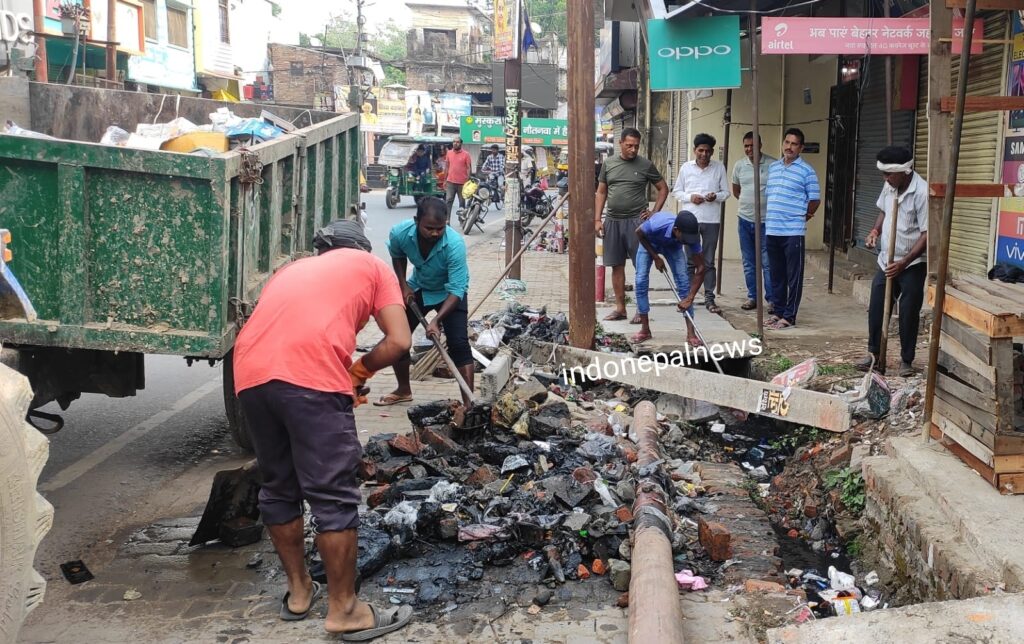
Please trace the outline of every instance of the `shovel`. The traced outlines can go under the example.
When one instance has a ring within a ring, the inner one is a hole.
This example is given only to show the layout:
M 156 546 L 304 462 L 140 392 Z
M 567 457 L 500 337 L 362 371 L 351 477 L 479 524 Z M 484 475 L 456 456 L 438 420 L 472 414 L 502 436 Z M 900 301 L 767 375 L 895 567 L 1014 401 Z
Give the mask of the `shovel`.
M 428 334 L 436 349 L 457 382 L 461 390 L 466 396 L 469 402 L 469 407 L 466 412 L 465 418 L 462 425 L 471 427 L 486 424 L 486 419 L 490 417 L 490 410 L 479 405 L 472 391 L 464 379 L 447 352 L 443 348 L 437 338 Z M 406 303 L 426 331 L 428 324 L 415 302 L 410 301 Z
M 725 375 L 718 361 L 710 351 L 710 348 L 694 319 L 687 309 L 682 312 L 693 326 L 698 338 L 705 347 L 708 347 L 708 354 L 720 374 Z M 678 303 L 682 301 L 667 271 L 659 271 L 664 275 L 666 280 L 669 284 L 671 292 L 673 293 Z
M 261 484 L 261 480 L 256 460 L 252 459 L 237 469 L 220 471 L 215 474 L 210 495 L 199 524 L 189 544 L 193 546 L 215 540 L 232 541 L 231 536 L 238 532 L 238 523 L 247 524 L 254 527 L 255 522 L 259 519 L 258 496 Z

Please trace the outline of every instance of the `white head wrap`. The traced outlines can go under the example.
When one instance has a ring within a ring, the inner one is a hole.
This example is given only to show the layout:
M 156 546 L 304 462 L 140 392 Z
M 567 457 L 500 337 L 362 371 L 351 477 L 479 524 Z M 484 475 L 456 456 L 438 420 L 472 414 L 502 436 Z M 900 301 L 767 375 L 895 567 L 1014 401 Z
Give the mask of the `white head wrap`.
M 898 173 L 911 174 L 914 163 L 914 158 L 903 164 L 888 163 L 888 164 L 877 161 L 877 168 L 884 173 Z

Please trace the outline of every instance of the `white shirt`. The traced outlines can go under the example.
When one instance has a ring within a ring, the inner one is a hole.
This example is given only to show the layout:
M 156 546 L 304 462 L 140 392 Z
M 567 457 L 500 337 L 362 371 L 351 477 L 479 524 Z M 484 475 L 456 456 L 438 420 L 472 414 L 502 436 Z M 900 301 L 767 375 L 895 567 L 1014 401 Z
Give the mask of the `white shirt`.
M 674 186 L 673 192 L 680 204 L 680 208 L 692 212 L 699 223 L 716 224 L 720 223 L 721 204 L 728 198 L 729 194 L 725 166 L 720 162 L 712 159 L 706 168 L 701 168 L 692 160 L 682 165 Z M 702 196 L 712 192 L 716 193 L 716 200 L 712 202 L 705 202 L 701 204 L 694 204 L 691 200 L 692 195 L 696 194 Z
M 894 256 L 898 260 L 906 256 L 928 228 L 928 183 L 915 171 L 910 183 L 906 190 L 898 196 L 899 209 L 897 223 L 896 243 Z M 888 263 L 889 230 L 892 224 L 892 211 L 893 201 L 896 191 L 888 182 L 884 182 L 882 191 L 875 205 L 885 214 L 880 235 L 876 246 L 879 250 L 878 265 L 884 270 Z M 910 266 L 926 261 L 924 253 L 909 264 Z

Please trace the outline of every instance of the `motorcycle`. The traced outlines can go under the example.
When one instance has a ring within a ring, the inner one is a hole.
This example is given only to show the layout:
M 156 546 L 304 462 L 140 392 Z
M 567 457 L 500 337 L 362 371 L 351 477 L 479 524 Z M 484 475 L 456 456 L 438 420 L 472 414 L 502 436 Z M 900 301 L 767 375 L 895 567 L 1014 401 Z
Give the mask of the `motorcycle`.
M 458 209 L 457 214 L 460 227 L 465 235 L 470 234 L 474 226 L 483 231 L 482 225 L 487 211 L 492 203 L 499 209 L 502 197 L 498 182 L 497 175 L 492 175 L 485 181 L 479 183 L 475 177 L 465 183 L 462 190 L 462 195 L 465 200 L 465 206 Z
M 520 220 L 521 224 L 524 228 L 528 227 L 535 217 L 539 217 L 543 218 L 550 214 L 553 207 L 553 203 L 552 199 L 542 188 L 540 183 L 535 183 L 527 189 L 524 190 Z

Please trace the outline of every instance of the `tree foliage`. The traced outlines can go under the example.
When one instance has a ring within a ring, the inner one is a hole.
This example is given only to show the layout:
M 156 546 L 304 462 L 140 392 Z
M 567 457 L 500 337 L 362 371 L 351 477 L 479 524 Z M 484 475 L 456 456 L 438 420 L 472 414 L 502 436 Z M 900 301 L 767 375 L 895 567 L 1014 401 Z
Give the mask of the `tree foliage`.
M 567 13 L 566 0 L 523 0 L 525 5 L 530 21 L 541 26 L 542 30 L 541 37 L 547 37 L 552 33 L 558 34 L 559 44 L 567 46 Z
M 404 64 L 407 53 L 407 40 L 406 31 L 396 24 L 394 20 L 390 19 L 383 24 L 367 28 L 369 39 L 366 49 L 367 54 L 381 61 L 385 72 L 385 84 L 404 84 L 406 76 L 405 71 L 390 63 Z M 347 52 L 354 51 L 357 45 L 358 29 L 354 13 L 347 12 L 331 19 L 320 33 L 300 34 L 300 42 L 309 42 L 311 38 L 318 38 L 326 47 L 343 49 Z

